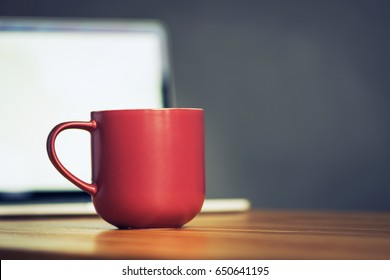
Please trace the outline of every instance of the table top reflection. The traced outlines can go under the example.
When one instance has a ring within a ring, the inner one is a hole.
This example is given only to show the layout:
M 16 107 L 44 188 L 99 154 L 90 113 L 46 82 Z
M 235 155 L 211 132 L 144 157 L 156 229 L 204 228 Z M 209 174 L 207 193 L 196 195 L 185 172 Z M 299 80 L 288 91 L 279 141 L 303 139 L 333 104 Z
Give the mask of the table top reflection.
M 0 217 L 0 259 L 390 259 L 390 213 L 372 212 L 340 212 L 252 210 L 247 212 L 232 213 L 200 214 L 183 228 L 173 229 L 118 230 L 95 216 Z

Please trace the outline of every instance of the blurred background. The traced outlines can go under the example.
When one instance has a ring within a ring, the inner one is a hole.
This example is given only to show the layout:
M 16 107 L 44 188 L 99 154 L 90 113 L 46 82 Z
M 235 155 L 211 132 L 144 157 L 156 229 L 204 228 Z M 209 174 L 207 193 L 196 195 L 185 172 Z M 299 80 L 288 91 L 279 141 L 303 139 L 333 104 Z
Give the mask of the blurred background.
M 389 15 L 390 1 L 301 1 L 199 0 L 195 1 L 159 0 L 70 0 L 66 1 L 48 0 L 0 0 L 0 16 L 99 18 L 160 19 L 170 31 L 172 57 L 178 107 L 203 107 L 206 111 L 206 134 L 207 196 L 213 198 L 247 197 L 257 208 L 356 210 L 390 210 L 390 56 Z

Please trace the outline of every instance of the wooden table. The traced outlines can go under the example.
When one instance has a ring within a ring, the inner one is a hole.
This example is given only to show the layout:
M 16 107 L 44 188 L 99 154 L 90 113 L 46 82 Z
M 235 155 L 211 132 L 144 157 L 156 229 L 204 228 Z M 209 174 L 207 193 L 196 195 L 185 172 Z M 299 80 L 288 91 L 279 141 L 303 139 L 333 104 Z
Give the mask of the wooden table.
M 390 213 L 323 212 L 297 211 L 252 211 L 243 213 L 201 214 L 181 229 L 117 230 L 97 217 L 68 217 L 0 218 L 0 259 L 390 259 Z

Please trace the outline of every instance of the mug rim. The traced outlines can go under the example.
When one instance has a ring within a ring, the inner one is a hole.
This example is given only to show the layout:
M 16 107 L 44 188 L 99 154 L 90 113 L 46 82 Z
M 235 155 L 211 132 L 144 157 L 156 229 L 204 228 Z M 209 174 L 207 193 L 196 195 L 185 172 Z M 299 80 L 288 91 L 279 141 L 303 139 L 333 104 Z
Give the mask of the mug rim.
M 182 107 L 172 107 L 170 108 L 138 108 L 126 109 L 122 109 L 102 110 L 98 110 L 90 112 L 92 113 L 99 113 L 118 112 L 131 112 L 142 111 L 146 112 L 151 111 L 204 111 L 204 109 L 200 108 L 196 108 L 188 107 L 190 108 Z

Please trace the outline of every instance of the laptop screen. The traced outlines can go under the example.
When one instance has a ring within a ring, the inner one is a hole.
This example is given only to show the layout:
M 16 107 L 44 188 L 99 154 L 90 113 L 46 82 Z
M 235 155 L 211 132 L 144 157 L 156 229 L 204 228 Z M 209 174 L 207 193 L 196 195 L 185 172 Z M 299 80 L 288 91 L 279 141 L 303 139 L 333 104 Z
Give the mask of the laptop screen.
M 60 122 L 76 120 L 90 120 L 90 111 L 114 109 L 149 108 L 158 108 L 167 106 L 169 69 L 164 28 L 156 22 L 143 21 L 139 22 L 128 21 L 50 20 L 4 19 L 0 18 L 0 193 L 40 191 L 77 191 L 78 189 L 61 176 L 50 163 L 46 151 L 46 138 L 51 129 Z M 63 164 L 74 174 L 89 183 L 91 176 L 90 149 L 90 135 L 86 132 L 69 130 L 59 136 L 57 142 L 57 153 Z

